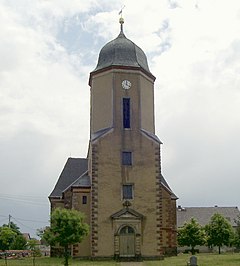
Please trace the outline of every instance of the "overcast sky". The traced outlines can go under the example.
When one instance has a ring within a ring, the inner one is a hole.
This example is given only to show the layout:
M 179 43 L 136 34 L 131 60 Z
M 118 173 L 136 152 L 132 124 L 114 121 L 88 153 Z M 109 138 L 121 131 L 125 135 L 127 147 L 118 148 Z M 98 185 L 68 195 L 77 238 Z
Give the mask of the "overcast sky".
M 89 137 L 89 88 L 88 83 L 89 73 L 95 68 L 100 48 L 119 34 L 118 13 L 123 6 L 124 28 L 125 35 L 145 51 L 151 72 L 156 76 L 155 87 L 155 109 L 156 133 L 163 143 L 162 148 L 162 173 L 179 199 L 177 204 L 185 206 L 239 206 L 240 168 L 240 0 L 165 0 L 139 1 L 82 0 L 0 0 L 0 225 L 8 222 L 8 215 L 21 228 L 22 232 L 30 232 L 33 237 L 35 230 L 48 224 L 49 216 L 49 205 L 48 198 L 61 172 L 68 157 L 86 157 Z

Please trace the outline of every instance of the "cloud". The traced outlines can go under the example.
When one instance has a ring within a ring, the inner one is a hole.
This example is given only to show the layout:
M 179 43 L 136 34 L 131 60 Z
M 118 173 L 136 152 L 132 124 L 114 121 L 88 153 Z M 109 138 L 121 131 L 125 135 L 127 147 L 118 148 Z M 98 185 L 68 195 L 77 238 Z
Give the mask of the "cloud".
M 162 148 L 163 173 L 175 192 L 180 198 L 180 202 L 188 206 L 199 205 L 209 206 L 214 204 L 231 205 L 238 205 L 238 200 L 235 196 L 238 192 L 223 195 L 223 191 L 229 190 L 233 192 L 234 188 L 239 186 L 238 176 L 239 168 L 236 161 L 239 156 L 239 144 L 237 140 L 240 129 L 239 123 L 240 119 L 239 110 L 240 93 L 239 88 L 239 38 L 236 34 L 239 30 L 239 18 L 238 14 L 240 9 L 239 3 L 235 2 L 231 5 L 211 6 L 210 2 L 201 1 L 197 12 L 186 6 L 186 2 L 178 9 L 174 9 L 169 18 L 171 29 L 169 33 L 171 44 L 171 48 L 161 55 L 153 53 L 152 60 L 152 72 L 157 78 L 155 87 L 157 127 L 157 132 L 164 144 Z M 224 21 L 221 17 L 230 18 Z
M 68 156 L 85 157 L 87 153 L 89 130 L 89 97 L 88 76 L 92 66 L 82 64 L 77 53 L 71 53 L 62 45 L 58 41 L 56 34 L 59 21 L 49 19 L 45 21 L 46 12 L 36 6 L 36 2 L 29 3 L 28 15 L 19 2 L 15 5 L 0 5 L 0 36 L 1 40 L 0 49 L 1 60 L 0 65 L 0 97 L 1 101 L 0 114 L 1 127 L 0 132 L 1 149 L 0 153 L 1 165 L 1 193 L 8 192 L 17 195 L 39 195 L 45 203 L 45 212 L 44 217 L 48 217 L 48 202 L 47 197 L 51 191 L 62 168 Z M 12 201 L 17 208 L 9 207 L 11 201 L 2 200 L 5 207 L 1 208 L 3 215 L 8 215 L 10 211 L 13 216 L 20 217 L 24 214 L 16 210 L 21 201 Z M 58 11 L 55 16 L 63 16 L 67 15 Z M 33 213 L 38 213 L 33 208 L 28 208 Z
M 172 9 L 174 9 L 178 7 L 179 7 L 178 1 L 168 0 L 169 7 Z

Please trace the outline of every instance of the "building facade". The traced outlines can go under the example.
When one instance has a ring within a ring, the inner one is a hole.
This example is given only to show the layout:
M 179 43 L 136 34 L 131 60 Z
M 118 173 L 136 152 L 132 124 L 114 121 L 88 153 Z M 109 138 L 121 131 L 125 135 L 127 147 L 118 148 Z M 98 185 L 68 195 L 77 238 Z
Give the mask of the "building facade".
M 190 222 L 192 218 L 196 219 L 199 224 L 203 227 L 210 223 L 211 219 L 214 214 L 219 214 L 225 218 L 231 225 L 234 231 L 235 231 L 237 227 L 237 223 L 236 222 L 240 216 L 240 212 L 237 206 L 231 207 L 221 207 L 216 205 L 213 207 L 184 207 L 179 205 L 177 208 L 177 223 L 178 229 L 179 229 L 184 226 L 185 223 L 189 223 Z M 214 252 L 214 251 L 218 252 L 218 247 L 196 246 L 196 249 L 200 251 L 201 252 Z M 234 251 L 236 247 L 228 247 L 224 246 L 220 248 L 223 251 Z M 184 246 L 186 247 L 178 247 L 178 252 L 183 252 L 187 250 L 189 251 L 189 247 Z
M 97 66 L 94 71 L 90 73 L 89 83 L 91 91 L 90 139 L 87 159 L 69 158 L 59 178 L 53 191 L 49 197 L 52 208 L 60 207 L 77 209 L 85 214 L 86 220 L 90 225 L 91 231 L 88 237 L 81 243 L 72 247 L 72 255 L 76 257 L 107 258 L 130 257 L 141 258 L 159 258 L 166 254 L 176 254 L 176 197 L 161 174 L 161 155 L 160 150 L 161 142 L 155 134 L 154 101 L 154 84 L 155 78 L 149 70 L 146 56 L 142 50 L 125 36 L 123 32 L 123 19 L 120 19 L 121 28 L 119 36 L 105 45 L 100 52 Z
M 230 223 L 234 230 L 237 226 L 236 221 L 239 216 L 240 216 L 240 212 L 237 206 L 231 207 L 221 207 L 216 205 L 213 207 L 184 207 L 180 205 L 178 205 L 177 210 L 177 224 L 178 228 L 179 228 L 183 227 L 186 222 L 190 222 L 191 218 L 192 218 L 196 219 L 201 226 L 206 226 L 210 221 L 212 216 L 217 213 L 223 216 Z

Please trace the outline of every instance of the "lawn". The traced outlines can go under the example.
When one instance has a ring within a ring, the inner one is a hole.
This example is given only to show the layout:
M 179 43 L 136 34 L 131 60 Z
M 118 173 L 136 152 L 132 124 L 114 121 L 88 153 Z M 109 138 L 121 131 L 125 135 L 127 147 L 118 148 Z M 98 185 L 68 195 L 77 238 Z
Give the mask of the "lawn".
M 198 265 L 201 266 L 240 266 L 240 254 L 220 254 L 222 255 L 214 254 L 198 254 Z M 139 266 L 186 266 L 188 260 L 190 256 L 185 254 L 183 256 L 182 254 L 176 257 L 166 258 L 162 261 L 145 261 L 139 264 Z M 90 261 L 70 260 L 70 266 L 127 266 L 131 266 L 131 263 L 121 263 L 113 261 L 108 261 L 96 262 Z M 63 265 L 62 263 L 63 259 L 55 258 L 48 258 L 44 257 L 42 258 L 36 258 L 35 266 L 59 266 Z M 8 260 L 8 266 L 33 266 L 32 259 L 23 259 L 21 260 Z M 0 259 L 0 266 L 5 266 L 5 261 Z

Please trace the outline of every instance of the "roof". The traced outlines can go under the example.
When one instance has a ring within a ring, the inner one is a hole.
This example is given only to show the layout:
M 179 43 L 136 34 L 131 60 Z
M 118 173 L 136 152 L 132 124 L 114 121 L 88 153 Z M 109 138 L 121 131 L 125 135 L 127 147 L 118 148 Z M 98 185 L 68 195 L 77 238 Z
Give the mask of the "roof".
M 146 129 L 141 129 L 141 132 L 145 134 L 145 135 L 151 139 L 152 139 L 157 142 L 157 143 L 162 144 L 162 143 L 158 137 L 154 134 L 150 132 L 145 130 Z
M 60 197 L 62 196 L 62 192 L 81 177 L 88 169 L 88 159 L 82 158 L 68 158 L 68 159 L 63 169 L 55 186 L 49 197 L 49 198 Z M 85 177 L 81 180 L 85 185 L 86 181 L 86 177 Z
M 88 188 L 91 187 L 90 176 L 89 178 L 88 171 L 87 171 L 84 173 L 79 177 L 62 192 L 64 192 L 71 187 L 72 188 L 83 187 L 87 188 L 86 187 Z
M 60 198 L 62 197 L 62 193 L 64 192 L 71 187 L 91 187 L 91 183 L 90 178 L 88 175 L 88 159 L 82 158 L 68 158 L 68 159 L 62 171 L 54 188 L 49 197 L 50 198 Z M 164 177 L 161 174 L 161 183 L 171 194 L 171 198 L 173 199 L 177 199 L 177 197 L 172 191 Z
M 111 127 L 107 127 L 109 128 L 104 128 L 99 130 L 99 131 L 92 133 L 91 137 L 91 141 L 95 141 L 95 140 L 109 132 L 114 128 Z
M 124 66 L 128 67 L 141 68 L 146 72 L 152 75 L 149 69 L 148 65 L 147 58 L 143 50 L 130 40 L 126 38 L 122 30 L 121 31 L 117 38 L 109 42 L 101 49 L 98 60 L 98 64 L 93 72 L 94 72 L 113 66 Z
M 169 185 L 168 184 L 166 180 L 163 176 L 163 175 L 160 176 L 161 180 L 161 184 L 171 193 L 171 199 L 177 200 L 178 198 L 173 192 Z
M 238 209 L 238 207 L 190 207 L 184 207 L 178 206 L 177 215 L 177 223 L 178 227 L 183 227 L 184 223 L 190 221 L 191 218 L 195 218 L 198 222 L 200 225 L 204 226 L 209 223 L 212 216 L 216 213 L 218 213 L 225 217 L 231 224 L 232 226 L 236 226 L 236 224 L 234 221 L 240 213 Z

